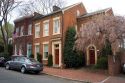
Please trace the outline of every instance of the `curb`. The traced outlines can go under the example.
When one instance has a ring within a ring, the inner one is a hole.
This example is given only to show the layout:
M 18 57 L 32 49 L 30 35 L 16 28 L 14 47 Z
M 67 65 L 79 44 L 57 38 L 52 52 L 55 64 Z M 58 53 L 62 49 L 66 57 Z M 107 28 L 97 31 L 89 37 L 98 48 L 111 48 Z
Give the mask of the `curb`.
M 74 81 L 83 82 L 87 83 L 85 82 L 90 83 L 102 83 L 100 82 L 93 82 L 85 80 L 80 80 L 71 78 L 67 78 L 62 76 L 55 75 L 44 72 L 42 72 L 42 73 L 52 76 L 64 79 L 65 79 Z

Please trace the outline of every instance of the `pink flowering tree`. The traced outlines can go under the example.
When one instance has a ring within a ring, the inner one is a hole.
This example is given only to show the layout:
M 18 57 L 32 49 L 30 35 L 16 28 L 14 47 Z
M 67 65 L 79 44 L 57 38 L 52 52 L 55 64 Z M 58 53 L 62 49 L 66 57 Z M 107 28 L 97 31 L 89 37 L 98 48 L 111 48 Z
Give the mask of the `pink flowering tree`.
M 125 18 L 120 16 L 109 16 L 103 15 L 100 15 L 93 17 L 89 22 L 85 23 L 83 27 L 82 26 L 76 36 L 75 47 L 77 50 L 82 51 L 84 50 L 85 51 L 88 45 L 93 44 L 99 49 L 101 49 L 105 46 L 107 41 L 111 44 L 111 49 L 113 53 L 113 55 L 117 55 L 115 54 L 120 51 L 119 48 L 122 47 L 120 48 L 124 47 L 124 43 L 125 31 Z

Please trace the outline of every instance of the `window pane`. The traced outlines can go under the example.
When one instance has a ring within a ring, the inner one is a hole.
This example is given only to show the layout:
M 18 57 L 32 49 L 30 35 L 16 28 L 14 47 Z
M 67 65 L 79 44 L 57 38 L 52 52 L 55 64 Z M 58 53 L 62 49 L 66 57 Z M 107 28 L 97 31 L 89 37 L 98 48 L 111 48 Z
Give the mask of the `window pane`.
M 58 18 L 57 20 L 54 20 L 54 33 L 59 33 L 60 27 L 60 23 L 58 22 L 60 22 Z
M 35 27 L 35 38 L 41 37 L 40 36 L 40 24 L 36 24 Z
M 47 59 L 48 57 L 48 44 L 44 44 L 44 59 Z
M 31 35 L 32 33 L 32 27 L 31 23 L 28 27 L 28 35 Z
M 44 36 L 48 36 L 49 32 L 49 22 L 45 22 L 47 23 L 44 23 L 44 32 L 43 30 L 44 33 L 43 34 Z

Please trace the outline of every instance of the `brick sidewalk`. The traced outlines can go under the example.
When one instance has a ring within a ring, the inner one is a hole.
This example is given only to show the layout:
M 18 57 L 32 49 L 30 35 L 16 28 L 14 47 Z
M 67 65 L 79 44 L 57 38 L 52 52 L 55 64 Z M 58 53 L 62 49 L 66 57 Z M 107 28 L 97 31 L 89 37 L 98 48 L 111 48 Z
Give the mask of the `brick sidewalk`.
M 107 75 L 100 73 L 95 73 L 83 70 L 79 69 L 80 70 L 76 69 L 78 70 L 72 69 L 61 69 L 46 67 L 45 66 L 43 71 L 44 73 L 52 75 L 66 78 L 70 79 L 83 81 L 96 82 L 101 82 L 105 80 L 107 77 L 108 79 L 108 75 Z

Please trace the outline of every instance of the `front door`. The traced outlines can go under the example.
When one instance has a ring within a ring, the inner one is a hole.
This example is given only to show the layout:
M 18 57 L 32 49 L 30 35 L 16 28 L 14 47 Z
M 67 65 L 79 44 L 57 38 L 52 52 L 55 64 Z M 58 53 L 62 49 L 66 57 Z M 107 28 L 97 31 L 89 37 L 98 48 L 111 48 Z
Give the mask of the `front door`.
M 95 64 L 95 50 L 93 49 L 91 50 L 90 48 L 89 52 L 90 64 L 91 66 L 91 64 Z
M 55 64 L 58 65 L 59 65 L 59 49 L 55 49 Z

